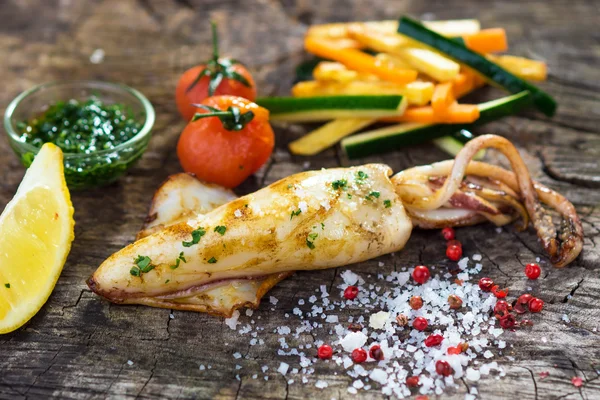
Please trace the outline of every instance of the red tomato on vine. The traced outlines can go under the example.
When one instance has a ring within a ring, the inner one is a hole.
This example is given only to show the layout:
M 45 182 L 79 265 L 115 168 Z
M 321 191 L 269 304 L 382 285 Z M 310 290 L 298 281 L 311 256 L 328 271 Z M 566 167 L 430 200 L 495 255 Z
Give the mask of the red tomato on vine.
M 176 102 L 179 112 L 186 121 L 190 120 L 196 112 L 196 107 L 192 104 L 198 104 L 208 97 L 215 95 L 230 95 L 242 97 L 254 102 L 256 95 L 256 87 L 253 78 L 244 65 L 238 61 L 227 57 L 219 57 L 217 30 L 215 24 L 211 23 L 213 38 L 213 58 L 204 64 L 190 68 L 180 77 L 176 89 Z
M 197 112 L 181 134 L 176 151 L 184 171 L 193 173 L 201 180 L 218 184 L 230 188 L 236 187 L 257 170 L 270 158 L 274 145 L 274 134 L 269 122 L 269 111 L 244 98 L 232 96 L 214 96 L 206 99 L 195 108 Z

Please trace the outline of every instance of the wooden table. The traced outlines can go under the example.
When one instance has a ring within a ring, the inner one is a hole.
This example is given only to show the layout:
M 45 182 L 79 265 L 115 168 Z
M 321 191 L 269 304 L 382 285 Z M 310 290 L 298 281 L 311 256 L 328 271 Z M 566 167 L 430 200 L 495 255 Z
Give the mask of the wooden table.
M 111 187 L 73 194 L 77 235 L 65 268 L 48 303 L 22 330 L 0 337 L 0 398 L 62 398 L 346 398 L 351 378 L 330 364 L 320 363 L 308 384 L 289 384 L 276 370 L 281 360 L 297 364 L 297 358 L 277 356 L 278 343 L 273 328 L 286 323 L 284 315 L 323 284 L 333 287 L 332 296 L 339 298 L 340 277 L 337 270 L 300 273 L 278 285 L 271 294 L 280 300 L 275 307 L 266 300 L 255 313 L 266 327 L 263 346 L 248 347 L 249 338 L 227 328 L 221 319 L 204 314 L 108 304 L 90 292 L 84 282 L 104 258 L 132 241 L 144 218 L 153 191 L 165 177 L 180 170 L 175 151 L 176 140 L 184 125 L 177 113 L 174 101 L 174 86 L 182 71 L 210 55 L 209 17 L 219 22 L 222 50 L 248 64 L 256 75 L 262 95 L 287 94 L 292 84 L 294 67 L 303 59 L 302 38 L 308 23 L 395 18 L 404 13 L 423 18 L 479 18 L 485 27 L 505 26 L 513 54 L 546 59 L 550 67 L 550 79 L 542 86 L 559 101 L 559 112 L 552 120 L 532 111 L 482 127 L 479 132 L 496 132 L 513 140 L 519 147 L 535 179 L 563 193 L 577 205 L 586 233 L 584 252 L 576 262 L 561 271 L 544 264 L 544 275 L 535 283 L 523 278 L 523 264 L 544 256 L 533 232 L 516 233 L 514 227 L 505 227 L 499 234 L 490 224 L 459 230 L 466 254 L 483 253 L 485 274 L 508 285 L 512 294 L 522 293 L 528 285 L 547 302 L 544 312 L 533 317 L 534 327 L 503 334 L 510 347 L 495 358 L 507 372 L 503 379 L 487 378 L 477 384 L 481 398 L 508 399 L 600 399 L 600 278 L 600 164 L 600 68 L 600 9 L 598 1 L 537 0 L 484 2 L 475 0 L 433 1 L 222 0 L 56 1 L 11 0 L 0 2 L 0 106 L 3 110 L 18 93 L 39 83 L 60 79 L 98 79 L 125 83 L 145 93 L 156 107 L 157 120 L 149 150 L 125 178 Z M 287 152 L 287 142 L 305 133 L 306 127 L 277 128 L 277 147 L 269 164 L 240 187 L 238 193 L 247 193 L 290 174 L 307 169 L 349 164 L 335 148 L 312 158 L 293 157 Z M 419 262 L 445 266 L 438 232 L 415 231 L 405 251 L 351 268 L 366 277 L 368 273 L 388 273 L 398 266 L 412 266 Z M 448 157 L 428 144 L 360 161 L 385 161 L 396 171 Z M 1 140 L 0 204 L 7 204 L 25 172 L 5 140 Z M 462 399 L 472 383 L 464 380 L 447 398 Z M 106 54 L 101 64 L 90 63 L 90 55 L 100 48 Z M 501 93 L 485 89 L 473 98 L 475 102 Z M 269 380 L 250 378 L 267 364 Z M 330 382 L 323 391 L 313 386 L 317 376 Z M 373 388 L 364 398 L 382 398 L 380 392 Z M 582 377 L 584 384 L 578 388 L 570 382 L 573 377 Z M 248 357 L 238 361 L 231 356 L 238 350 Z M 310 343 L 315 339 L 308 334 L 298 342 Z M 213 366 L 210 370 L 199 371 L 200 364 Z M 317 338 L 327 339 L 327 331 Z

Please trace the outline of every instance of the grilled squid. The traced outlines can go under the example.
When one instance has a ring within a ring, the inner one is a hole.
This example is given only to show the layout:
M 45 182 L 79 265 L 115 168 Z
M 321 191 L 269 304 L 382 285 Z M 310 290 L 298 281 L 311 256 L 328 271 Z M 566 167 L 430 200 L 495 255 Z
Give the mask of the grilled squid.
M 295 271 L 330 268 L 359 262 L 402 249 L 409 238 L 413 225 L 422 228 L 468 225 L 488 221 L 500 226 L 518 220 L 522 230 L 531 222 L 553 263 L 560 268 L 575 259 L 582 249 L 583 237 L 581 224 L 571 203 L 559 194 L 531 180 L 527 168 L 512 143 L 500 137 L 486 134 L 469 142 L 454 160 L 409 169 L 392 176 L 391 168 L 382 164 L 304 172 L 288 177 L 254 193 L 237 198 L 228 190 L 205 184 L 186 174 L 179 174 L 169 179 L 155 195 L 148 219 L 136 241 L 108 258 L 88 280 L 89 287 L 96 293 L 113 302 L 206 312 L 230 317 L 234 310 L 244 306 L 256 308 L 266 292 Z M 514 172 L 484 163 L 471 161 L 473 155 L 486 146 L 496 148 L 506 155 Z M 548 208 L 561 218 L 560 229 L 556 228 Z

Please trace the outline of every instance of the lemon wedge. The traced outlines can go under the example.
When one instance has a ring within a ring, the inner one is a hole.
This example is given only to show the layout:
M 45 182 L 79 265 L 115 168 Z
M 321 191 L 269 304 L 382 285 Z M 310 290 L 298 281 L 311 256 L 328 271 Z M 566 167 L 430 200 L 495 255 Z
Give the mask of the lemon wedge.
M 14 197 L 8 204 L 0 216 L 0 334 L 11 332 L 23 325 L 35 315 L 48 299 L 57 281 L 69 252 L 74 235 L 73 208 L 64 176 L 62 151 L 53 144 L 45 144 L 26 173 Z

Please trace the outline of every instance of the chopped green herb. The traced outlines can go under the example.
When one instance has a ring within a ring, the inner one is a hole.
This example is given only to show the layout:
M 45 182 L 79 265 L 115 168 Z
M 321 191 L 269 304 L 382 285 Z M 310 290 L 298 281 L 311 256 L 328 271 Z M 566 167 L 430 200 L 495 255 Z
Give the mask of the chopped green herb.
M 292 211 L 290 218 L 290 220 L 292 220 L 294 216 L 299 216 L 302 211 L 299 209 L 295 211 Z
M 192 237 L 192 241 L 183 241 L 182 244 L 185 247 L 191 247 L 191 246 L 199 243 L 201 237 L 205 235 L 206 231 L 205 232 L 204 228 L 201 227 L 191 232 Z
M 167 279 L 165 282 L 165 284 L 169 283 L 170 281 L 170 279 Z
M 356 179 L 358 184 L 362 184 L 364 180 L 368 178 L 368 175 L 362 171 L 358 171 L 357 173 L 357 177 Z
M 348 199 L 352 199 L 352 194 L 348 193 L 347 195 Z
M 307 236 L 314 241 L 318 236 L 318 234 L 316 233 L 312 233 Z
M 186 259 L 185 259 L 183 251 L 182 253 L 181 251 L 177 259 L 176 260 L 175 265 L 171 265 L 170 268 L 173 269 L 177 269 L 179 266 L 181 261 L 183 261 L 185 263 L 187 263 Z
M 6 283 L 3 285 L 7 288 L 10 288 L 10 286 L 11 288 L 10 283 Z
M 378 198 L 380 197 L 380 192 L 374 191 L 368 194 L 370 195 L 365 196 L 366 200 L 373 201 L 373 197 Z
M 342 189 L 343 190 L 346 188 L 347 184 L 347 180 L 345 179 L 340 179 L 342 180 L 337 180 L 332 182 L 332 184 L 331 184 L 333 189 L 336 190 Z
M 133 276 L 141 276 L 142 273 L 146 273 L 154 269 L 156 267 L 151 264 L 151 257 L 138 255 L 138 257 L 133 262 L 137 265 L 130 269 L 130 274 Z
M 287 187 L 289 189 L 293 188 L 293 185 L 292 184 L 288 184 Z
M 391 200 L 387 199 L 389 200 L 384 200 L 385 209 L 386 208 L 390 208 L 392 204 L 391 205 Z
M 151 259 L 147 256 L 144 256 L 138 255 L 134 262 L 140 269 L 144 269 L 145 268 L 151 263 Z
M 306 242 L 306 243 L 309 248 L 310 250 L 311 248 L 311 250 L 315 248 L 314 244 L 312 243 L 314 242 L 309 241 L 307 237 Z
M 214 257 L 212 257 L 212 258 L 208 260 L 209 265 L 210 264 L 213 264 L 217 262 L 217 259 Z
M 220 233 L 218 234 L 224 235 L 226 231 L 226 226 L 219 226 L 215 227 L 214 231 Z
M 321 223 L 321 226 L 324 231 L 325 224 L 323 223 Z

